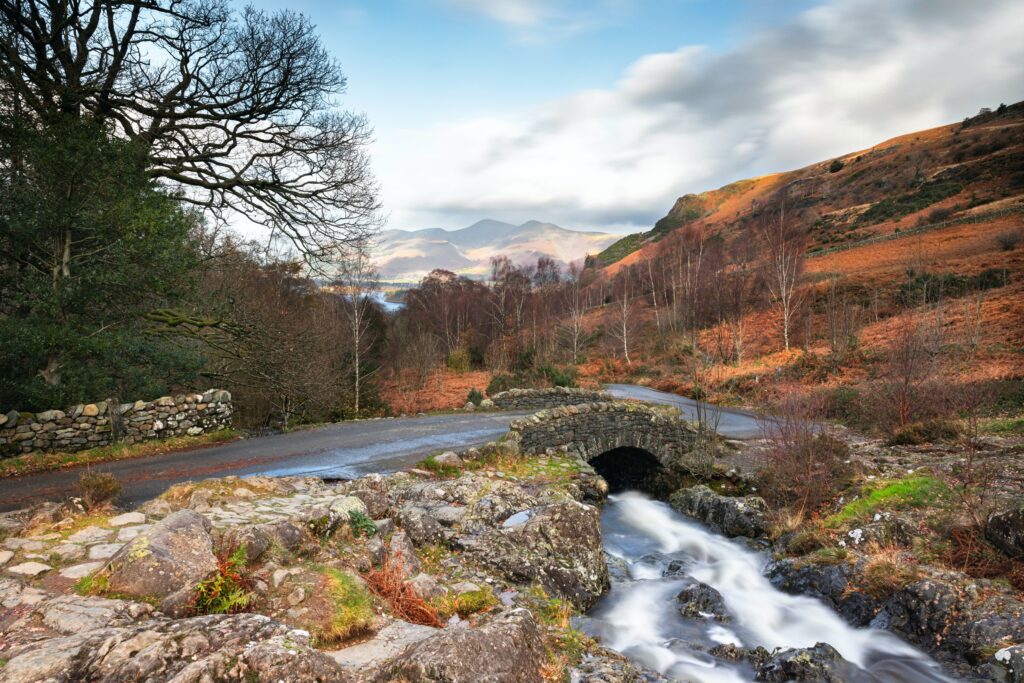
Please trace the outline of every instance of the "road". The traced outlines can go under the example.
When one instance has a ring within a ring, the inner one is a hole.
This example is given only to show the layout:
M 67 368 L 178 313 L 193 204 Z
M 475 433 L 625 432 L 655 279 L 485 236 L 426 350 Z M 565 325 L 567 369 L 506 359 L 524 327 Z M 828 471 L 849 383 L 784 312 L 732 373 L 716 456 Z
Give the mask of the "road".
M 354 478 L 372 472 L 387 472 L 404 468 L 439 450 L 465 448 L 485 443 L 505 433 L 511 420 L 530 414 L 525 412 L 461 413 L 445 415 L 345 422 L 307 430 L 230 442 L 225 444 L 143 458 L 116 461 L 92 466 L 93 471 L 111 472 L 122 482 L 124 501 L 136 504 L 155 497 L 172 484 L 183 481 L 232 475 L 305 475 L 329 478 Z M 81 467 L 0 480 L 0 511 L 22 508 L 40 500 L 59 500 L 75 493 Z
M 230 442 L 225 444 L 143 458 L 124 460 L 94 465 L 92 470 L 112 473 L 122 482 L 125 501 L 136 504 L 154 497 L 171 485 L 182 481 L 233 475 L 302 475 L 338 479 L 355 478 L 371 472 L 388 472 L 404 468 L 439 450 L 465 448 L 485 443 L 506 432 L 510 421 L 528 414 L 524 412 L 462 413 L 432 416 L 346 422 L 290 433 Z M 0 511 L 22 508 L 40 500 L 59 500 L 75 493 L 82 469 L 74 468 L 0 480 Z M 696 420 L 697 401 L 643 387 L 617 384 L 606 387 L 611 396 L 679 407 L 687 419 Z M 746 411 L 719 408 L 720 416 L 719 432 L 731 438 L 744 439 L 760 436 L 758 417 Z
M 760 437 L 762 433 L 761 418 L 754 413 L 743 410 L 719 407 L 669 393 L 635 385 L 609 384 L 605 388 L 608 393 L 619 399 L 634 399 L 656 404 L 667 405 L 679 408 L 684 418 L 693 421 L 698 421 L 698 407 L 703 406 L 709 416 L 717 412 L 719 418 L 718 432 L 724 436 L 735 439 L 748 439 Z

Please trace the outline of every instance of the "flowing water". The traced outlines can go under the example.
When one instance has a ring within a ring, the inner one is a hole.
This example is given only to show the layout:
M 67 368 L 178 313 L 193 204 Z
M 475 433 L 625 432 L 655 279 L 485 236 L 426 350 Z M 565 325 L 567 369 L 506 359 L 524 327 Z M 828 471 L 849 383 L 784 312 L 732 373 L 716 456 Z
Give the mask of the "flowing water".
M 942 674 L 936 662 L 885 630 L 852 628 L 821 602 L 808 597 L 785 594 L 775 589 L 762 574 L 768 556 L 714 534 L 669 508 L 634 491 L 612 496 L 603 511 L 602 524 L 606 551 L 620 570 L 613 572 L 612 589 L 583 620 L 583 629 L 611 648 L 675 680 L 705 683 L 731 683 L 754 680 L 750 665 L 719 660 L 706 653 L 709 648 L 728 643 L 749 648 L 763 646 L 770 651 L 776 648 L 810 647 L 821 641 L 829 644 L 859 669 L 852 676 L 863 683 L 916 683 L 952 680 Z M 717 589 L 731 618 L 728 622 L 688 619 L 680 615 L 676 594 L 698 581 Z

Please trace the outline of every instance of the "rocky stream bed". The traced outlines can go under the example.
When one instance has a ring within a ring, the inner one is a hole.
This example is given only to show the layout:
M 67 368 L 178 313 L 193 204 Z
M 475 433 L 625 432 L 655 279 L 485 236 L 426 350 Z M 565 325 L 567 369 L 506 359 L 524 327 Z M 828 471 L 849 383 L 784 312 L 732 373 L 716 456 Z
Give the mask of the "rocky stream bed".
M 230 478 L 180 485 L 131 512 L 85 512 L 75 500 L 0 516 L 0 683 L 60 682 L 373 681 L 523 682 L 732 681 L 1024 681 L 1024 620 L 1018 595 L 1001 584 L 930 569 L 883 598 L 859 590 L 864 564 L 856 547 L 839 563 L 784 556 L 785 537 L 772 547 L 767 507 L 758 497 L 724 497 L 703 486 L 677 492 L 666 505 L 633 493 L 608 497 L 607 483 L 580 459 L 557 453 L 525 458 L 513 440 L 432 459 L 433 471 L 417 470 L 330 484 L 311 478 Z

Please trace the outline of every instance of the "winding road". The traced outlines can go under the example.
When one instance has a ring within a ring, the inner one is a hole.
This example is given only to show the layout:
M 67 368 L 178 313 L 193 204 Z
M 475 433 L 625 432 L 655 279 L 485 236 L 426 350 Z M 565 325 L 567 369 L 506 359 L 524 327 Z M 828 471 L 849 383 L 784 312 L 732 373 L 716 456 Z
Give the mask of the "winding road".
M 510 421 L 528 414 L 524 412 L 480 412 L 345 422 L 284 434 L 242 440 L 191 450 L 93 465 L 92 470 L 112 473 L 122 482 L 125 501 L 136 504 L 154 497 L 171 485 L 182 481 L 234 475 L 302 475 L 336 479 L 354 478 L 373 472 L 390 472 L 410 466 L 430 454 L 443 449 L 459 449 L 483 444 L 507 432 Z M 75 493 L 81 468 L 72 468 L 0 480 L 0 511 L 22 508 L 41 500 L 59 500 Z M 696 401 L 634 385 L 608 385 L 607 390 L 614 396 L 679 407 L 688 419 L 696 419 Z M 753 414 L 733 409 L 721 409 L 720 433 L 730 438 L 745 439 L 759 435 L 758 419 Z

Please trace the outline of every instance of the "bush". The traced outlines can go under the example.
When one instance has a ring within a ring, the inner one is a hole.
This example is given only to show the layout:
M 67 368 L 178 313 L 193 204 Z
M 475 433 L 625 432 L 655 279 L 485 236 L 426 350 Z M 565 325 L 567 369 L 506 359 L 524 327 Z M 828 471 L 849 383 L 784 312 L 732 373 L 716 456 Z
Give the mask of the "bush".
M 803 513 L 809 513 L 834 496 L 838 489 L 847 482 L 849 450 L 845 443 L 821 431 L 820 421 L 824 414 L 820 399 L 810 396 L 791 395 L 773 408 L 773 417 L 764 420 L 762 430 L 766 437 L 768 466 L 762 470 L 761 488 L 769 501 Z
M 575 387 L 578 374 L 578 370 L 573 366 L 559 367 L 548 364 L 541 366 L 538 370 L 539 374 L 548 380 L 552 386 L 559 387 Z
M 1021 241 L 1024 236 L 1020 230 L 1012 230 L 1000 233 L 996 238 L 998 246 L 1004 251 L 1011 251 L 1015 249 Z
M 831 163 L 828 169 L 830 173 L 837 173 L 844 168 L 844 163 L 839 159 L 834 159 Z
M 1002 287 L 1008 285 L 1010 281 L 1010 277 L 1008 269 L 1002 268 L 989 268 L 982 272 L 975 278 L 975 282 L 978 289 L 982 291 Z
M 487 395 L 492 397 L 497 394 L 508 390 L 515 387 L 515 379 L 512 375 L 506 374 L 496 374 L 490 381 L 486 389 Z
M 448 355 L 446 363 L 448 368 L 454 372 L 459 373 L 464 373 L 470 370 L 471 363 L 471 359 L 469 351 L 464 349 L 459 349 Z
M 960 426 L 955 422 L 947 419 L 935 418 L 926 421 L 914 423 L 899 429 L 889 440 L 889 445 L 918 445 L 956 439 L 961 433 Z
M 122 492 L 122 485 L 113 474 L 102 472 L 93 472 L 88 470 L 79 477 L 79 486 L 80 496 L 87 510 L 96 510 L 112 502 Z
M 252 580 L 244 573 L 246 561 L 246 547 L 243 543 L 229 555 L 222 552 L 217 557 L 218 570 L 213 576 L 200 582 L 196 587 L 194 606 L 197 614 L 229 614 L 247 611 L 255 599 Z
M 483 395 L 480 391 L 473 387 L 469 392 L 467 396 L 467 401 L 473 404 L 474 406 L 479 407 L 484 399 Z

